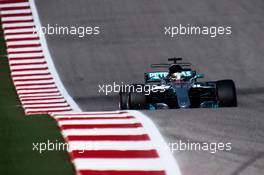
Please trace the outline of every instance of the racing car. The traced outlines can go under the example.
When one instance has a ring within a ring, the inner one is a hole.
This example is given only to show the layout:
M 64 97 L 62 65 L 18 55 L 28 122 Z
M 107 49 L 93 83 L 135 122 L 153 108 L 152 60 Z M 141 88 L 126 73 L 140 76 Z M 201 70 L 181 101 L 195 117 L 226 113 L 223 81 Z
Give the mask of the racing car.
M 131 84 L 121 89 L 119 93 L 119 107 L 121 110 L 134 109 L 160 109 L 195 108 L 207 108 L 230 107 L 237 107 L 237 102 L 236 89 L 234 81 L 229 79 L 216 81 L 198 81 L 198 79 L 203 78 L 204 74 L 198 74 L 195 70 L 191 69 L 191 63 L 186 63 L 182 62 L 182 58 L 169 58 L 168 63 L 152 64 L 151 67 L 157 71 L 148 72 L 144 74 L 145 78 L 145 84 Z

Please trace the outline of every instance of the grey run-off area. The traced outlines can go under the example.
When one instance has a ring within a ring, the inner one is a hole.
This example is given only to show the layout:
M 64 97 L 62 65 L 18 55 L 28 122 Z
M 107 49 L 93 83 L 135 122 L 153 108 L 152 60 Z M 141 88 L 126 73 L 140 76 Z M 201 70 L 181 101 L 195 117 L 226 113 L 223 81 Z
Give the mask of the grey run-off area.
M 62 81 L 70 94 L 82 109 L 86 111 L 97 110 L 118 110 L 118 97 L 116 93 L 107 96 L 98 93 L 98 84 L 111 84 L 115 81 L 129 83 L 143 82 L 143 73 L 148 70 L 151 63 L 165 62 L 168 57 L 176 56 L 185 58 L 185 61 L 193 62 L 193 67 L 205 75 L 207 80 L 233 79 L 237 86 L 239 107 L 235 108 L 144 111 L 157 125 L 168 142 L 176 142 L 176 140 L 202 142 L 232 142 L 232 151 L 220 151 L 214 154 L 202 151 L 180 151 L 173 153 L 180 166 L 183 175 L 264 175 L 264 169 L 264 83 L 263 78 L 264 68 L 264 31 L 264 2 L 260 0 L 251 1 L 245 0 L 234 1 L 226 0 L 221 1 L 209 0 L 187 0 L 183 1 L 177 0 L 78 0 L 74 1 L 68 0 L 35 0 L 43 27 L 48 24 L 66 26 L 100 26 L 100 34 L 81 38 L 77 36 L 53 35 L 47 37 L 48 45 L 56 67 Z M 171 38 L 164 35 L 164 26 L 180 25 L 178 24 L 200 26 L 232 26 L 232 34 L 213 38 L 206 36 L 183 36 Z

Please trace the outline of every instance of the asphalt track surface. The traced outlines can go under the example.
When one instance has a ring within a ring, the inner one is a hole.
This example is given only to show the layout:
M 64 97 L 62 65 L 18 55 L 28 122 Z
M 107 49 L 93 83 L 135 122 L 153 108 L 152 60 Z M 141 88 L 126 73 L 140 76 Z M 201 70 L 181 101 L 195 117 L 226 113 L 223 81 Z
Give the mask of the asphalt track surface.
M 101 35 L 82 38 L 75 36 L 52 35 L 47 37 L 48 45 L 58 72 L 67 90 L 82 109 L 87 111 L 102 110 L 118 110 L 118 99 L 117 94 L 105 95 L 98 92 L 98 85 L 111 84 L 115 81 L 128 83 L 143 82 L 143 72 L 149 69 L 149 64 L 163 62 L 169 57 L 176 56 L 184 57 L 186 61 L 192 62 L 194 68 L 206 75 L 206 80 L 233 79 L 237 86 L 239 107 L 235 108 L 143 111 L 153 119 L 168 142 L 174 142 L 178 140 L 200 142 L 232 142 L 232 151 L 219 151 L 214 154 L 204 151 L 176 151 L 174 154 L 184 175 L 264 175 L 264 169 L 264 83 L 263 79 L 264 67 L 263 57 L 264 53 L 264 23 L 263 14 L 264 2 L 260 0 L 250 1 L 246 0 L 234 1 L 188 0 L 184 1 L 172 0 L 163 1 L 159 0 L 79 0 L 75 1 L 67 0 L 36 0 L 41 21 L 44 26 L 48 24 L 66 26 L 101 26 Z M 232 35 L 213 38 L 202 36 L 184 36 L 173 38 L 164 35 L 164 26 L 179 25 L 177 24 L 208 25 L 232 25 Z

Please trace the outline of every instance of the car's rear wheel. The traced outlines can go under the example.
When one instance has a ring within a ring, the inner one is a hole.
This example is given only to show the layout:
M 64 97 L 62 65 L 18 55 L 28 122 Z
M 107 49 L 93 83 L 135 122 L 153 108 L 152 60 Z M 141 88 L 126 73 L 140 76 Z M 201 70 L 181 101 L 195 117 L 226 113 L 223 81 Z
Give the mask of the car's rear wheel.
M 217 81 L 216 86 L 217 98 L 219 102 L 219 106 L 222 107 L 236 107 L 237 105 L 237 100 L 235 84 L 233 81 L 234 80 L 219 80 L 221 81 Z

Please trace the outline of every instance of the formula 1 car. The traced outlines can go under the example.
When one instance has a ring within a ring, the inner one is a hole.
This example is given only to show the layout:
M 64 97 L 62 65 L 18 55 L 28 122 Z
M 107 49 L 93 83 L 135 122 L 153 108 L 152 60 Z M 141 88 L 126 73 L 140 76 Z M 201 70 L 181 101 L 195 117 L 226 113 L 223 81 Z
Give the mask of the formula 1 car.
M 183 58 L 169 58 L 168 61 L 173 63 L 151 64 L 152 68 L 167 69 L 164 71 L 145 72 L 145 84 L 134 84 L 123 87 L 120 91 L 119 96 L 119 106 L 121 110 L 130 109 L 159 109 L 192 108 L 207 108 L 230 107 L 237 107 L 237 101 L 235 83 L 231 80 L 225 80 L 201 82 L 197 80 L 205 75 L 196 73 L 196 71 L 190 68 L 191 64 L 181 62 Z

